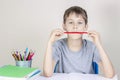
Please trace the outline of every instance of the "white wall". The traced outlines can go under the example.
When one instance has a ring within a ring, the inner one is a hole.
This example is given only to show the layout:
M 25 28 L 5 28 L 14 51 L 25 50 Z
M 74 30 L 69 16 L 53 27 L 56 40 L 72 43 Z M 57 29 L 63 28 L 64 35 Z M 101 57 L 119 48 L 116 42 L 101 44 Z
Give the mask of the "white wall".
M 92 30 L 92 29 L 97 31 L 100 32 L 103 43 L 106 50 L 118 74 L 119 72 L 120 74 L 120 69 L 119 65 L 120 65 L 119 59 L 120 55 L 120 50 L 118 47 L 120 44 L 120 21 L 120 5 L 120 1 L 116 0 L 51 0 L 4 0 L 0 0 L 0 66 L 7 64 L 14 64 L 14 60 L 12 56 L 11 55 L 11 51 L 15 49 L 22 50 L 23 50 L 27 47 L 28 47 L 36 51 L 35 55 L 33 59 L 33 67 L 38 67 L 42 69 L 43 60 L 43 56 L 45 52 L 47 42 L 49 38 L 49 35 L 52 29 L 59 28 L 61 27 L 62 23 L 62 17 L 65 10 L 69 7 L 73 5 L 78 5 L 86 9 L 88 13 L 89 21 L 89 29 Z

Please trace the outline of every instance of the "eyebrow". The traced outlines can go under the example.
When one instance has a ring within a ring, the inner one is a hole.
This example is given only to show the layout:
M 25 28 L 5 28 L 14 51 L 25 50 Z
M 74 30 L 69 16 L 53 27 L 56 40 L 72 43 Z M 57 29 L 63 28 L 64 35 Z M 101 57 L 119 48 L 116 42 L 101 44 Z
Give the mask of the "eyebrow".
M 79 19 L 79 21 L 82 21 L 83 23 L 84 20 Z M 66 19 L 69 20 L 74 20 L 72 19 Z
M 72 19 L 66 19 L 69 20 L 74 20 Z

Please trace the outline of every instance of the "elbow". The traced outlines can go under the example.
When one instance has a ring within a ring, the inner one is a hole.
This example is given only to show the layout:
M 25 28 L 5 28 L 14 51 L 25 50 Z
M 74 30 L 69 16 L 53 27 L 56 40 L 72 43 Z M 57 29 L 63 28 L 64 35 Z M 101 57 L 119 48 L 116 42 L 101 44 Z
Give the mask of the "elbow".
M 43 68 L 43 75 L 46 77 L 52 77 L 53 73 L 52 69 L 47 68 Z
M 53 73 L 52 71 L 44 70 L 43 69 L 43 73 L 45 77 L 50 77 L 54 74 Z
M 44 76 L 47 77 L 52 77 L 53 74 L 51 73 L 45 73 Z
M 112 79 L 114 76 L 112 75 L 107 76 L 105 77 L 108 78 Z
M 112 74 L 108 74 L 104 77 L 112 79 L 115 75 L 113 72 Z

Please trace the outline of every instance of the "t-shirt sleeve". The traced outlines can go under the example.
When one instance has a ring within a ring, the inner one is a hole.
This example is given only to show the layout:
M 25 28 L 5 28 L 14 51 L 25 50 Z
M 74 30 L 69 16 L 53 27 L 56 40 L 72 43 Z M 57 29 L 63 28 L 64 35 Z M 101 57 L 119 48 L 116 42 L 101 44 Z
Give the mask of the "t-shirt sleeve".
M 93 61 L 97 63 L 99 63 L 101 60 L 99 52 L 97 48 L 95 46 L 94 50 L 94 54 Z
M 57 63 L 59 59 L 59 55 L 58 46 L 56 42 L 55 42 L 52 47 L 52 56 L 53 60 Z

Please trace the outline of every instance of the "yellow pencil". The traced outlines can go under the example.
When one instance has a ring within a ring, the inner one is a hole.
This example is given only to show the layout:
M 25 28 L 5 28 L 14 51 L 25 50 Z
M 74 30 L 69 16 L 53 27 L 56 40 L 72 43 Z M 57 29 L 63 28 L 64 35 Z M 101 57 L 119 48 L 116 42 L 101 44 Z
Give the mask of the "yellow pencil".
M 12 54 L 12 55 L 16 61 L 17 60 L 18 60 L 16 56 L 16 54 Z
M 18 54 L 17 57 L 18 55 L 18 60 L 22 60 L 21 59 L 19 52 Z

